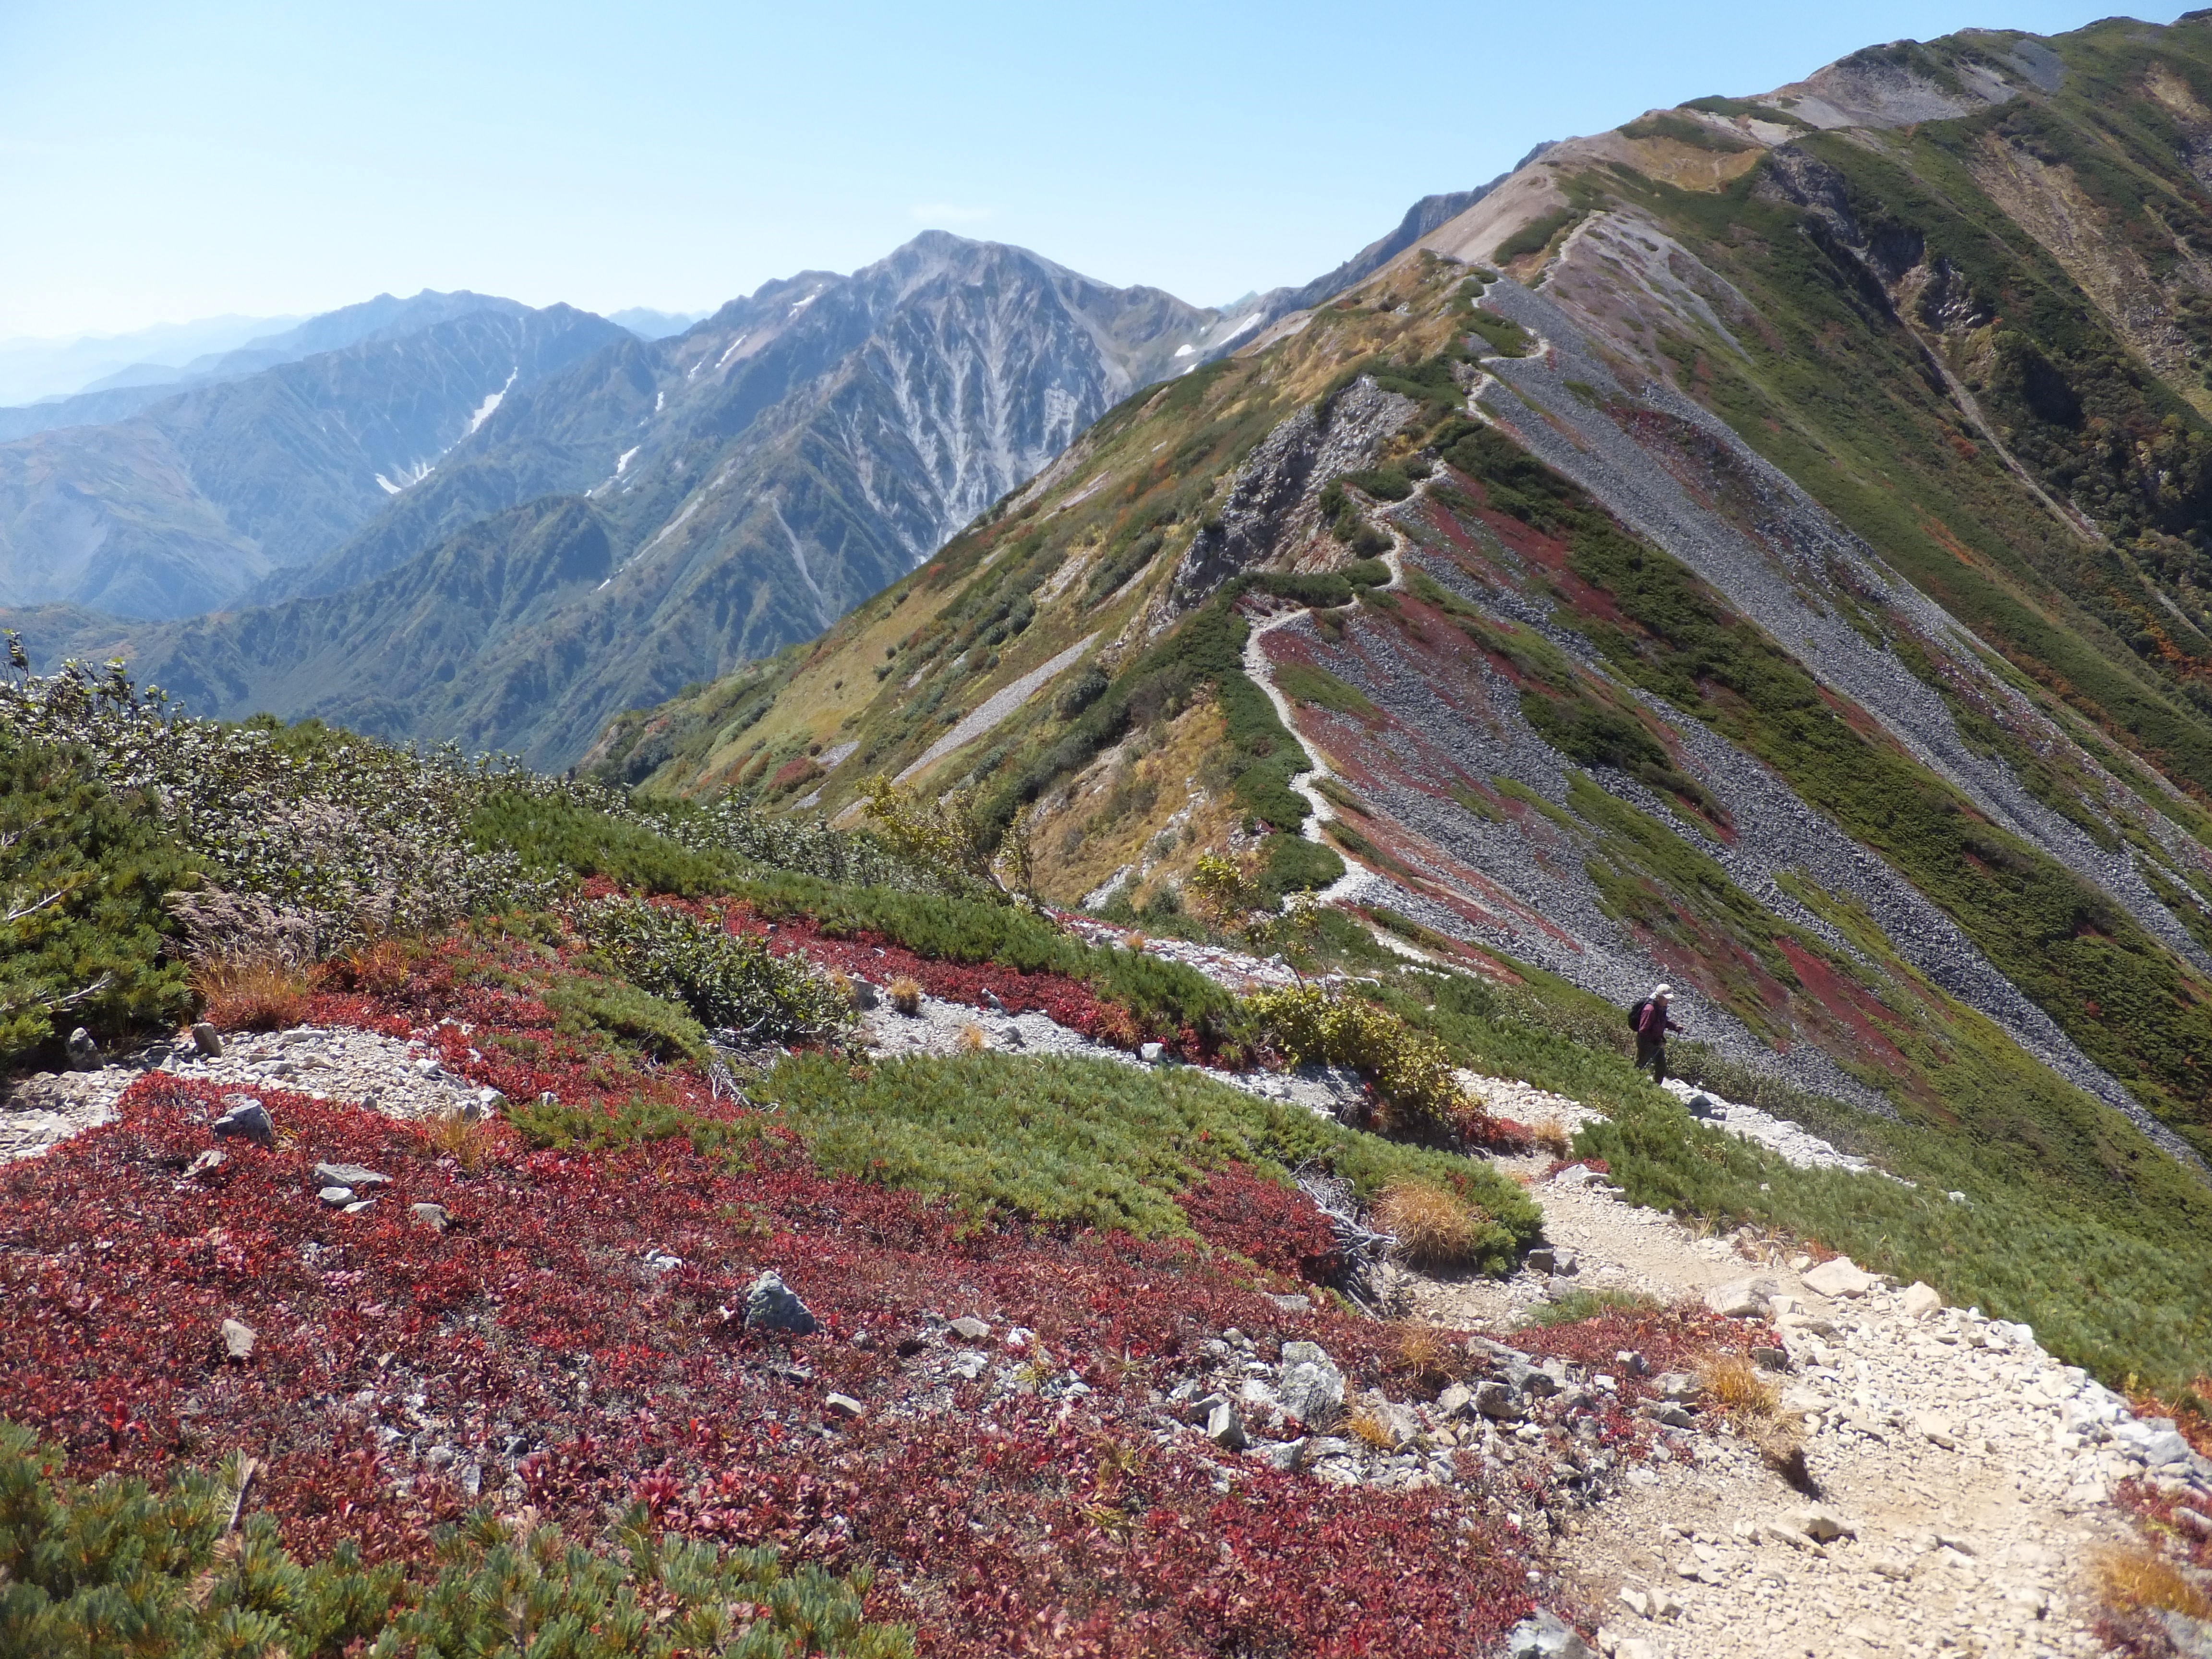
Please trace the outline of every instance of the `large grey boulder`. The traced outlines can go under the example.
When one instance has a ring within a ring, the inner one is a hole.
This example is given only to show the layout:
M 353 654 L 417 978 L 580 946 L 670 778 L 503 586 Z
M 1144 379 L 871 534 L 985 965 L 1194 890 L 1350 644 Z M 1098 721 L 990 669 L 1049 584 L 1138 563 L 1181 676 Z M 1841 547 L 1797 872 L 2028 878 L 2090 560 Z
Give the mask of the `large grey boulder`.
M 1505 1659 L 1597 1659 L 1595 1652 L 1570 1626 L 1549 1611 L 1541 1609 L 1509 1632 L 1504 1650 Z
M 1779 1285 L 1771 1279 L 1747 1279 L 1717 1285 L 1708 1291 L 1704 1300 L 1709 1310 L 1722 1317 L 1762 1318 L 1768 1314 L 1772 1297 L 1779 1293 Z
M 1285 1411 L 1302 1421 L 1321 1425 L 1333 1420 L 1342 1410 L 1346 1388 L 1343 1372 L 1317 1344 L 1303 1339 L 1284 1343 L 1274 1389 Z
M 225 1096 L 223 1102 L 228 1109 L 211 1124 L 211 1133 L 219 1137 L 244 1138 L 266 1148 L 275 1146 L 274 1123 L 262 1102 L 247 1096 Z
M 811 1334 L 818 1328 L 818 1322 L 799 1298 L 787 1288 L 777 1272 L 763 1272 L 748 1291 L 744 1322 L 747 1328 L 801 1334 Z
M 1864 1296 L 1875 1286 L 1875 1279 L 1846 1257 L 1838 1256 L 1820 1264 L 1802 1274 L 1802 1281 L 1808 1289 L 1825 1297 L 1854 1298 Z

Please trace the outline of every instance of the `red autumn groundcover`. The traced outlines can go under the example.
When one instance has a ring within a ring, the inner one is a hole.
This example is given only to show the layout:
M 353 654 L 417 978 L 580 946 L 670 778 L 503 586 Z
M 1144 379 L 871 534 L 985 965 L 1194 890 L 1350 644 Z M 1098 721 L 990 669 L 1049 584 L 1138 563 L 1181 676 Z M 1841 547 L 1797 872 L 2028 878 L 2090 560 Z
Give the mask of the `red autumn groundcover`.
M 1301 1194 L 1231 1167 L 1182 1197 L 1200 1243 L 988 1227 L 906 1194 L 820 1174 L 791 1136 L 682 1065 L 665 1065 L 555 1013 L 573 949 L 481 933 L 374 951 L 325 969 L 312 1018 L 422 1041 L 453 1073 L 528 1103 L 545 1093 L 588 1114 L 640 1104 L 718 1120 L 737 1150 L 708 1157 L 682 1135 L 601 1152 L 532 1151 L 507 1123 L 490 1127 L 465 1167 L 430 1132 L 361 1109 L 259 1088 L 284 1133 L 275 1151 L 227 1143 L 221 1169 L 191 1176 L 219 1091 L 155 1073 L 133 1085 L 113 1122 L 0 1176 L 0 1412 L 65 1446 L 76 1476 L 164 1471 L 240 1449 L 267 1464 L 252 1492 L 307 1558 L 354 1538 L 372 1559 L 426 1559 L 428 1527 L 483 1501 L 535 1510 L 586 1538 L 635 1499 L 682 1531 L 731 1543 L 775 1542 L 802 1559 L 878 1568 L 871 1616 L 914 1621 L 924 1655 L 1484 1654 L 1528 1605 L 1525 1542 L 1457 1495 L 1346 1490 L 1244 1461 L 1224 1492 L 1211 1447 L 1161 1433 L 1157 1395 L 1190 1371 L 1205 1341 L 1237 1325 L 1268 1356 L 1293 1335 L 1319 1340 L 1359 1386 L 1441 1388 L 1436 1343 L 1329 1312 L 1288 1310 L 1268 1297 L 1336 1267 L 1328 1224 Z M 958 997 L 988 983 L 1009 1008 L 1041 1007 L 1078 1030 L 1103 1006 L 1074 981 L 885 957 L 786 925 L 779 939 L 834 965 L 846 949 Z M 1019 1368 L 1012 1390 L 951 1376 L 928 1333 L 965 1313 L 1033 1335 L 993 1358 Z M 1626 1318 L 1516 1340 L 1585 1347 L 1593 1364 L 1632 1345 L 1660 1365 L 1710 1335 L 1669 1319 Z M 780 1270 L 823 1323 L 807 1339 L 766 1339 L 731 1316 L 763 1268 Z M 370 1211 L 348 1217 L 318 1200 L 315 1163 L 360 1163 L 392 1177 Z M 1640 1389 L 1626 1379 L 1604 1439 L 1630 1452 L 1646 1431 L 1626 1414 Z M 1541 1505 L 1534 1475 L 1495 1493 L 1488 1513 Z M 226 1317 L 254 1329 L 252 1355 L 231 1360 L 219 1337 Z M 432 1200 L 452 1215 L 443 1235 L 410 1224 L 410 1204 Z M 826 1407 L 833 1391 L 862 1402 L 857 1421 Z
M 268 1462 L 256 1495 L 309 1557 L 352 1536 L 374 1558 L 421 1559 L 428 1525 L 467 1507 L 461 1472 L 476 1464 L 487 1498 L 529 1504 L 586 1536 L 635 1495 L 683 1530 L 732 1542 L 772 1541 L 830 1565 L 876 1564 L 873 1615 L 916 1620 L 924 1653 L 1185 1654 L 1328 1652 L 1415 1655 L 1482 1651 L 1527 1603 L 1512 1547 L 1437 1495 L 1348 1492 L 1257 1468 L 1223 1495 L 1207 1459 L 1156 1444 L 1145 1403 L 1194 1346 L 1232 1323 L 1267 1340 L 1312 1335 L 1356 1375 L 1380 1376 L 1375 1331 L 1331 1315 L 1290 1316 L 1249 1285 L 1251 1270 L 1186 1243 L 971 1231 L 909 1195 L 821 1176 L 787 1141 L 764 1133 L 746 1168 L 727 1168 L 674 1139 L 594 1156 L 528 1152 L 508 1137 L 472 1176 L 408 1124 L 279 1091 L 258 1091 L 286 1133 L 276 1151 L 237 1146 L 212 1176 L 183 1173 L 207 1146 L 216 1091 L 155 1074 L 133 1085 L 115 1122 L 8 1172 L 0 1240 L 0 1397 L 7 1414 L 65 1445 L 80 1477 L 119 1469 L 148 1474 L 240 1449 Z M 901 1358 L 927 1311 L 1030 1328 L 1036 1389 L 984 1404 L 982 1386 L 921 1376 L 931 1354 Z M 825 1324 L 814 1338 L 775 1342 L 724 1316 L 762 1267 L 779 1267 Z M 392 1177 L 373 1210 L 347 1217 L 318 1201 L 315 1162 L 359 1162 Z M 228 1316 L 257 1333 L 245 1363 L 225 1358 L 217 1332 Z M 409 1204 L 443 1203 L 455 1223 L 444 1236 L 409 1224 Z M 1238 1205 L 1218 1193 L 1199 1203 L 1215 1234 L 1233 1231 Z M 835 1427 L 822 1406 L 831 1390 L 861 1400 L 868 1415 Z M 1070 1376 L 1091 1392 L 1053 1398 Z M 1243 1206 L 1263 1230 L 1280 1218 Z

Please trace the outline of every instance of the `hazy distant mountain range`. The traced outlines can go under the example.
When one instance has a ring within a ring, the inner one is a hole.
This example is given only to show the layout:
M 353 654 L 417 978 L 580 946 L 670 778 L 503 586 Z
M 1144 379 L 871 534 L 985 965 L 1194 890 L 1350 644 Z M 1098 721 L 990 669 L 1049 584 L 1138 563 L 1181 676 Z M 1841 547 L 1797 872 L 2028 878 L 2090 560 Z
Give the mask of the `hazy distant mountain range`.
M 1046 465 L 1090 422 L 1138 387 L 1188 368 L 1253 332 L 1269 316 L 1265 295 L 1226 315 L 1149 289 L 1113 289 L 1018 249 L 930 233 L 851 276 L 814 271 L 772 283 L 674 336 L 638 337 L 682 319 L 628 315 L 634 330 L 559 307 L 539 313 L 497 300 L 410 333 L 387 318 L 344 349 L 159 398 L 123 422 L 42 432 L 0 446 L 0 599 L 39 611 L 27 629 L 41 657 L 125 652 L 142 672 L 207 712 L 316 714 L 384 732 L 521 748 L 548 763 L 573 758 L 611 714 L 812 635 L 916 563 L 983 508 Z
M 1206 310 L 1152 289 L 1113 289 L 1020 250 L 931 232 L 851 276 L 812 271 L 770 284 L 703 319 L 637 307 L 605 319 L 465 293 L 385 296 L 154 368 L 132 363 L 74 394 L 0 412 L 0 592 L 40 658 L 118 653 L 206 713 L 317 714 L 377 732 L 521 749 L 546 764 L 572 760 L 612 714 L 813 635 L 917 563 L 990 503 L 1036 473 L 1104 410 L 1142 386 L 1184 373 L 1373 270 L 1483 196 L 1488 186 L 1419 202 L 1396 229 L 1316 282 Z
M 391 339 L 373 332 L 358 344 L 162 396 L 119 422 L 46 430 L 0 445 L 0 599 L 15 604 L 69 603 L 142 619 L 182 616 L 227 605 L 271 571 L 317 556 L 353 533 L 491 415 L 506 395 L 629 336 L 606 320 L 561 306 L 541 312 L 494 300 Z

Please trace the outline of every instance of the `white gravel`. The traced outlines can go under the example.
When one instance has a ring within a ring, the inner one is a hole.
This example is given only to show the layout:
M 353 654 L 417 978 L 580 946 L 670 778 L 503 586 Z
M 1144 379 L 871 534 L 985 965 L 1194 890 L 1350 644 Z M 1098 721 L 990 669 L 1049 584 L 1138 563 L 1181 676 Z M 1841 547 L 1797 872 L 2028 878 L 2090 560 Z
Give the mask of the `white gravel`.
M 258 1087 L 275 1087 L 368 1107 L 398 1118 L 416 1119 L 483 1102 L 486 1091 L 444 1070 L 422 1040 L 403 1041 L 356 1029 L 301 1026 L 270 1034 L 232 1034 L 220 1060 L 202 1058 L 188 1035 L 149 1045 L 123 1061 L 86 1072 L 35 1073 L 19 1079 L 0 1102 L 0 1163 L 33 1155 L 68 1138 L 112 1120 L 117 1099 L 140 1077 L 153 1070 L 249 1093 Z
M 1734 1103 L 1671 1078 L 1661 1085 L 1691 1106 L 1694 1114 L 1731 1135 L 1765 1146 L 1797 1167 L 1810 1169 L 1829 1168 L 1887 1176 L 1869 1160 L 1844 1152 L 1789 1121 L 1773 1116 L 1753 1106 Z

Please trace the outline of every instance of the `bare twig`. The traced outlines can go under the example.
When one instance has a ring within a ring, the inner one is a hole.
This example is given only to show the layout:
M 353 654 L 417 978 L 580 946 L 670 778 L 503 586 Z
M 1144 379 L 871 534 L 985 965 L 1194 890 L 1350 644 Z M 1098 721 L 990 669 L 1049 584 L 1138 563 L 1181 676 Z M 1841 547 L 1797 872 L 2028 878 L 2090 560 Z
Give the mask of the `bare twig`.
M 234 1529 L 238 1523 L 247 1492 L 256 1477 L 262 1472 L 264 1466 L 259 1460 L 246 1458 L 240 1464 L 233 1504 L 222 1531 L 227 1534 Z
M 9 925 L 25 919 L 60 902 L 65 896 L 66 890 L 58 889 L 28 906 L 11 907 L 0 920 L 0 925 Z M 6 842 L 0 842 L 0 850 L 5 850 Z

